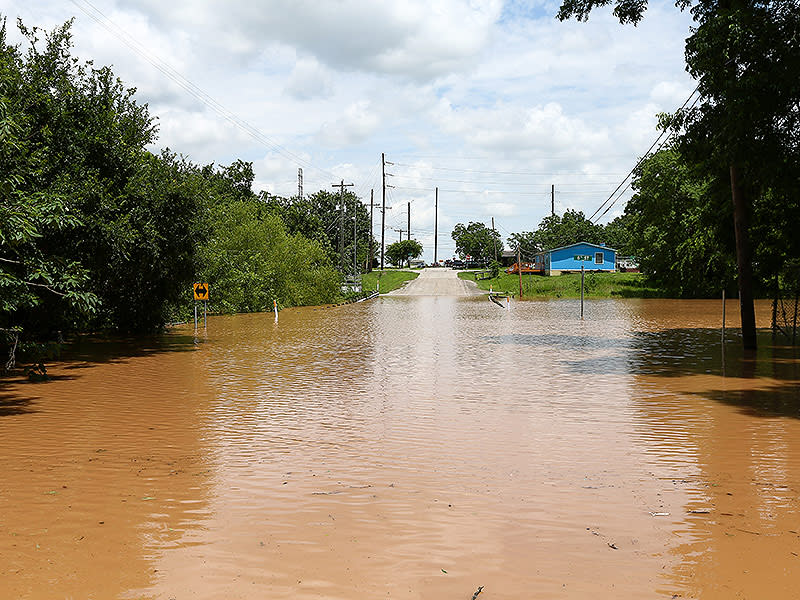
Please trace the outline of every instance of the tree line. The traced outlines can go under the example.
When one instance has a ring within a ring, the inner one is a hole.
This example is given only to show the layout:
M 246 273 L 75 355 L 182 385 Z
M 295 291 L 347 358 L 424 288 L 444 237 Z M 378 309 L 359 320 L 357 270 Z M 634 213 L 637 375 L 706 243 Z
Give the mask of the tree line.
M 662 214 L 655 221 L 672 226 L 680 223 L 693 233 L 677 236 L 683 239 L 682 254 L 672 250 L 673 265 L 683 262 L 686 256 L 702 256 L 706 267 L 698 273 L 682 268 L 683 275 L 694 278 L 693 286 L 701 287 L 727 278 L 733 255 L 741 312 L 743 343 L 748 350 L 757 346 L 753 297 L 760 287 L 771 287 L 777 295 L 781 286 L 790 286 L 796 277 L 797 243 L 792 231 L 797 213 L 797 183 L 800 173 L 800 0 L 675 0 L 676 8 L 690 11 L 695 22 L 685 45 L 686 70 L 697 82 L 698 101 L 661 118 L 661 127 L 674 133 L 673 151 L 652 158 L 649 168 L 640 172 L 639 210 L 675 210 L 676 214 Z M 637 24 L 644 18 L 648 0 L 562 0 L 558 18 L 586 20 L 595 8 L 610 5 L 621 24 Z M 663 185 L 651 179 L 660 173 L 676 174 L 677 169 L 690 177 Z M 666 196 L 689 198 L 687 203 L 655 203 Z M 663 268 L 655 275 L 669 280 L 677 267 Z M 660 239 L 658 231 L 646 232 L 655 243 Z M 652 194 L 647 190 L 660 187 L 659 193 Z
M 324 190 L 307 197 L 288 199 L 253 192 L 253 164 L 237 160 L 229 166 L 198 165 L 169 149 L 154 154 L 147 149 L 157 138 L 157 119 L 110 70 L 72 56 L 71 21 L 50 32 L 16 23 L 26 42 L 18 47 L 9 43 L 5 19 L 0 26 L 0 328 L 0 345 L 9 353 L 9 366 L 13 365 L 14 351 L 37 349 L 72 332 L 107 330 L 148 333 L 189 317 L 192 281 L 211 282 L 211 308 L 225 312 L 270 310 L 274 299 L 282 306 L 332 302 L 341 296 L 341 274 L 337 268 L 340 246 L 351 257 L 354 246 L 358 246 L 357 263 L 366 264 L 371 233 L 367 208 L 349 191 L 343 195 L 348 226 L 341 228 L 340 195 Z

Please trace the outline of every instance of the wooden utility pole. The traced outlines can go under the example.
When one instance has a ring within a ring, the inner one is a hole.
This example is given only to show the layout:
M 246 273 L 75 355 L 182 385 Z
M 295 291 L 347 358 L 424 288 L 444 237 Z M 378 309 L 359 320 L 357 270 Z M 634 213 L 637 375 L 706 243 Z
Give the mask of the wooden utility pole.
M 757 346 L 754 301 L 752 291 L 752 272 L 747 215 L 747 201 L 739 179 L 738 167 L 730 166 L 730 173 L 733 208 L 738 274 L 738 282 L 741 318 L 743 347 L 748 350 L 755 350 Z
M 435 189 L 435 215 L 434 238 L 434 265 L 438 265 L 438 185 Z
M 357 203 L 359 202 L 358 198 L 354 194 L 353 217 L 353 243 L 354 248 L 353 257 L 353 266 L 354 270 L 353 275 L 354 279 L 354 283 L 359 279 L 360 273 L 358 268 L 357 259 Z
M 374 203 L 374 189 L 371 189 L 370 198 L 370 217 L 369 240 L 369 254 L 367 258 L 367 263 L 365 267 L 366 272 L 372 272 L 372 266 L 374 255 L 374 246 L 373 223 L 374 208 L 379 205 Z
M 345 263 L 344 240 L 344 218 L 345 212 L 343 191 L 345 187 L 351 187 L 355 184 L 350 183 L 346 185 L 342 179 L 340 184 L 332 184 L 332 187 L 340 189 L 340 215 L 339 238 L 340 267 L 343 274 L 345 273 Z
M 407 204 L 407 209 L 408 213 L 407 218 L 407 228 L 408 238 L 410 241 L 411 235 L 411 204 L 410 200 Z
M 381 270 L 384 270 L 384 257 L 385 235 L 386 188 L 385 163 L 385 154 L 381 153 L 382 165 L 382 207 L 381 230 L 381 253 L 380 266 Z
M 493 236 L 494 252 L 494 261 L 497 262 L 497 252 L 496 235 L 495 237 L 496 232 L 495 228 L 494 217 L 492 217 L 491 220 Z
M 555 217 L 554 202 L 554 184 L 551 184 L 551 215 Z
M 519 279 L 519 298 L 521 299 L 523 296 L 522 275 L 521 258 L 521 244 L 518 244 L 517 253 L 517 264 Z

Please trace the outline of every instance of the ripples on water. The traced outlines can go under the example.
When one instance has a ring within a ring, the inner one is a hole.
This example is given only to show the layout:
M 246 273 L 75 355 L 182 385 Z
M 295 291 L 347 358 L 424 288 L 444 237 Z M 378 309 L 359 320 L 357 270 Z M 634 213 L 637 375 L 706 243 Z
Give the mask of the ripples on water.
M 717 302 L 591 301 L 581 322 L 578 301 L 514 302 L 508 311 L 479 299 L 396 297 L 337 308 L 283 310 L 277 325 L 270 314 L 215 317 L 194 343 L 191 330 L 174 332 L 151 344 L 106 349 L 107 363 L 69 363 L 58 373 L 70 378 L 37 388 L 29 411 L 0 416 L 6 483 L 0 495 L 5 530 L 29 541 L 23 554 L 6 539 L 0 550 L 16 554 L 2 586 L 22 597 L 52 598 L 44 573 L 54 582 L 69 580 L 76 596 L 109 591 L 108 597 L 333 597 L 468 597 L 481 584 L 493 598 L 548 597 L 650 597 L 746 591 L 766 584 L 780 599 L 795 571 L 789 522 L 798 517 L 798 364 L 791 350 L 765 349 L 757 361 L 740 354 L 736 330 L 727 332 L 724 361 Z M 784 556 L 755 579 L 742 579 L 738 552 L 753 543 L 765 554 Z M 109 543 L 108 569 L 123 575 L 106 579 L 93 573 L 85 545 L 98 554 Z M 51 552 L 43 558 L 34 549 L 55 529 Z

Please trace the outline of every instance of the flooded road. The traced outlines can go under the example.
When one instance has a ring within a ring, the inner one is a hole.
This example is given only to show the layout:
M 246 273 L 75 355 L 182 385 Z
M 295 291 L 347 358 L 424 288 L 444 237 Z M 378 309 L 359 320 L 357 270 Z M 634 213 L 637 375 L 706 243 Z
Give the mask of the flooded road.
M 584 322 L 575 301 L 515 302 L 505 311 L 481 298 L 399 296 L 335 308 L 283 310 L 278 324 L 270 314 L 210 318 L 207 332 L 181 328 L 150 342 L 86 344 L 51 371 L 56 380 L 46 384 L 15 384 L 0 389 L 0 598 L 252 599 L 301 598 L 469 598 L 482 586 L 481 600 L 523 598 L 796 598 L 800 566 L 800 362 L 791 350 L 771 349 L 765 336 L 758 360 L 742 357 L 735 331 L 729 331 L 723 363 L 719 301 L 612 300 L 587 302 Z M 758 324 L 769 324 L 769 306 L 758 305 Z

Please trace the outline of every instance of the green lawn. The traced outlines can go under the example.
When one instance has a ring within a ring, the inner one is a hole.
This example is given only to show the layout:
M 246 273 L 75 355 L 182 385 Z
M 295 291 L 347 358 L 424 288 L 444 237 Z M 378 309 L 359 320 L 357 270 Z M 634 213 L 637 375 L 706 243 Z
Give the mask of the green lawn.
M 378 278 L 380 281 L 380 293 L 386 293 L 400 287 L 407 281 L 415 279 L 419 276 L 419 272 L 415 272 L 399 270 L 386 270 L 382 271 L 374 271 L 362 275 L 362 289 L 366 291 L 376 290 Z
M 659 290 L 646 285 L 640 273 L 585 273 L 584 294 L 586 298 L 609 298 L 616 297 L 631 298 L 664 297 Z M 527 298 L 580 298 L 580 273 L 571 273 L 557 276 L 547 276 L 522 274 L 523 296 Z M 491 285 L 495 292 L 508 293 L 519 296 L 519 276 L 515 274 L 511 275 L 501 271 L 499 277 L 477 281 L 478 288 L 489 291 Z M 459 278 L 475 281 L 474 273 L 461 272 Z

